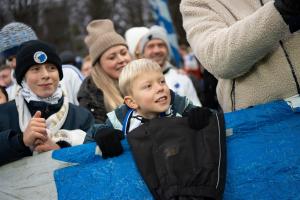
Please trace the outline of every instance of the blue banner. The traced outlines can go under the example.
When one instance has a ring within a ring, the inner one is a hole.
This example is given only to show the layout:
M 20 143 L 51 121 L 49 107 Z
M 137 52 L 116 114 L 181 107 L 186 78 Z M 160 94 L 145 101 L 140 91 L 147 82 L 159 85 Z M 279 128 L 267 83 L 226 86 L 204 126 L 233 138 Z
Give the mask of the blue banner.
M 225 114 L 227 138 L 227 173 L 224 197 L 225 200 L 269 200 L 278 199 L 283 200 L 300 199 L 300 113 L 297 109 L 293 109 L 284 101 L 277 101 L 247 109 Z M 20 160 L 0 167 L 0 199 L 15 199 L 72 200 L 85 200 L 108 199 L 112 200 L 127 199 L 153 199 L 137 169 L 126 140 L 123 140 L 124 153 L 117 157 L 105 160 L 95 153 L 96 143 L 87 144 L 44 153 L 29 157 Z
M 156 24 L 165 28 L 167 32 L 170 45 L 171 49 L 171 57 L 175 63 L 178 68 L 181 65 L 180 60 L 180 56 L 179 52 L 177 36 L 173 26 L 173 23 L 169 12 L 168 5 L 168 0 L 149 0 L 152 10 L 153 16 L 156 22 Z

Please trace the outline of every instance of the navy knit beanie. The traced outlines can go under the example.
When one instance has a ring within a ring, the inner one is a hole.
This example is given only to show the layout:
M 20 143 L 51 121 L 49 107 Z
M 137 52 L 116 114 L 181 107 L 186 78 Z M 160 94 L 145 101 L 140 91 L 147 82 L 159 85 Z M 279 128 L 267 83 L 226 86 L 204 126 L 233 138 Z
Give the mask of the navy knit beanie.
M 39 40 L 32 40 L 22 44 L 16 56 L 16 67 L 15 71 L 16 79 L 18 84 L 21 85 L 23 79 L 27 71 L 31 66 L 39 64 L 48 63 L 54 64 L 57 68 L 59 73 L 60 81 L 63 77 L 62 66 L 61 61 L 59 57 L 52 46 L 51 45 Z

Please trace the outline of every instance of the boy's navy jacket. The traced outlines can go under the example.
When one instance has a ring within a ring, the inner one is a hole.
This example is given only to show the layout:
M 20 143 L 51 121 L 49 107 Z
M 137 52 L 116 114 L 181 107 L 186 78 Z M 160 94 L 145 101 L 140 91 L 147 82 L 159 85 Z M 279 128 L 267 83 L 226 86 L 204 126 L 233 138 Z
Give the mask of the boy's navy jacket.
M 24 146 L 24 145 L 20 140 L 19 136 L 21 132 L 19 124 L 19 117 L 16 105 L 15 100 L 14 100 L 7 103 L 0 105 L 0 165 L 4 164 L 11 161 L 19 159 L 23 157 L 32 155 L 32 151 L 28 148 Z M 94 122 L 94 118 L 90 112 L 84 108 L 69 103 L 69 108 L 67 117 L 64 124 L 63 123 L 62 129 L 72 130 L 76 129 L 80 129 L 86 132 L 91 128 Z

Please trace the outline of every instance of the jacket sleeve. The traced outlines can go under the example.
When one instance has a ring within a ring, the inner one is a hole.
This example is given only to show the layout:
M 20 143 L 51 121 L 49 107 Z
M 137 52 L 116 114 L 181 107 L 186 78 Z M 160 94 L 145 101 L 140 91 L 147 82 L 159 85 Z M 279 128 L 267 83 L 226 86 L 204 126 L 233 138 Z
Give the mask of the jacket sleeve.
M 279 41 L 290 34 L 288 27 L 279 13 L 276 9 L 273 0 L 267 3 L 248 16 L 242 19 L 235 19 L 229 9 L 215 0 L 182 0 L 180 8 L 183 18 L 183 25 L 186 32 L 188 41 L 199 60 L 204 67 L 218 78 L 231 79 L 238 77 L 248 72 L 254 64 L 279 45 Z
M 186 89 L 186 94 L 188 94 L 187 97 L 188 98 L 192 101 L 195 106 L 197 106 L 201 107 L 202 105 L 199 99 L 195 88 L 193 83 L 191 79 L 187 76 L 187 81 L 189 84 L 188 83 L 189 87 L 187 88 Z
M 92 127 L 95 122 L 93 115 L 88 111 L 86 109 L 86 116 L 84 117 L 84 121 L 82 122 L 81 127 L 80 129 L 86 132 Z
M 106 123 L 99 124 L 97 123 L 93 124 L 87 132 L 84 142 L 85 143 L 95 142 L 95 139 L 94 139 L 97 132 L 98 131 L 105 128 L 113 128 L 112 124 L 107 119 Z
M 84 108 L 81 108 L 85 111 L 81 111 L 81 116 L 84 112 L 85 113 L 85 117 L 83 119 L 80 129 L 86 132 L 86 136 L 84 142 L 85 143 L 93 141 L 94 133 L 95 133 L 95 129 L 94 124 L 95 126 L 95 121 L 93 116 L 89 111 Z
M 103 99 L 103 95 L 102 91 L 97 89 L 92 83 L 91 77 L 87 77 L 83 82 L 81 86 L 77 95 L 77 98 L 80 106 L 84 107 L 92 113 L 95 119 L 96 123 L 104 123 L 104 122 L 106 118 L 106 111 Z
M 189 112 L 192 108 L 196 107 L 191 100 L 190 100 L 186 97 L 185 96 L 181 96 L 177 94 L 171 90 L 170 89 L 171 97 L 171 103 L 172 109 L 176 112 L 176 116 L 178 114 L 183 116 L 185 113 Z
M 22 134 L 20 133 L 16 133 L 15 131 L 11 130 L 7 130 L 0 132 L 0 144 L 1 142 L 0 149 L 0 166 L 5 164 L 22 158 L 27 156 L 31 156 L 32 154 L 31 150 L 27 147 L 24 144 L 22 140 Z
M 63 65 L 62 70 L 63 68 L 64 77 L 62 81 L 63 84 L 62 85 L 66 90 L 70 102 L 76 105 L 79 105 L 79 103 L 77 99 L 77 94 L 83 81 L 83 77 L 80 72 L 75 66 L 71 65 Z
M 87 108 L 89 111 L 89 107 L 88 105 L 90 101 L 91 103 L 91 98 L 89 94 L 89 90 L 88 92 L 85 86 L 87 80 L 83 80 L 85 81 L 82 83 L 77 95 L 77 98 L 80 106 Z

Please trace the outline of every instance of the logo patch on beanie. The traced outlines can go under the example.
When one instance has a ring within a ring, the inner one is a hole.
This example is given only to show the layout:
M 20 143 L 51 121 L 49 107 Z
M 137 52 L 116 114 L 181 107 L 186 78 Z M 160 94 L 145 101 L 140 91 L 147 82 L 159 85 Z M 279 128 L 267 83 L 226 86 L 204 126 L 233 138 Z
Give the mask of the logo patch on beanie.
M 47 60 L 47 55 L 42 51 L 37 51 L 36 54 L 35 52 L 33 57 L 35 62 L 39 64 L 45 63 Z

